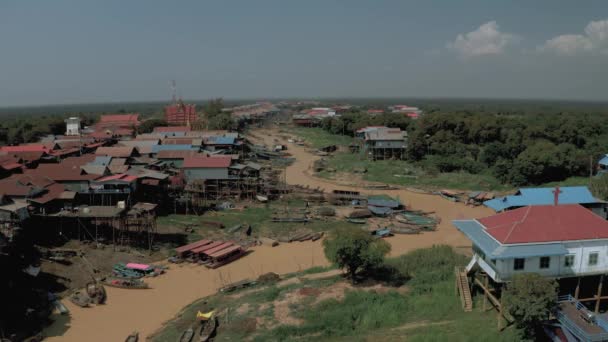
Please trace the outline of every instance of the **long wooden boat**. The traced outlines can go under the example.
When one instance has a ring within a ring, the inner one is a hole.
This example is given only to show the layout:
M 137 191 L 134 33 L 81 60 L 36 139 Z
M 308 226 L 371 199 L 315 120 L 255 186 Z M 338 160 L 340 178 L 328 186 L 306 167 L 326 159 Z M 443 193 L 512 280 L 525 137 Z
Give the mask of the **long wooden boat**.
M 137 332 L 133 332 L 126 338 L 125 342 L 138 342 L 139 338 L 139 333 Z
M 400 222 L 401 223 L 409 223 L 408 219 L 402 215 L 396 215 L 395 217 L 396 221 Z
M 235 290 L 253 286 L 257 284 L 257 281 L 247 279 L 241 281 L 229 284 L 219 289 L 220 292 L 231 292 Z
M 349 218 L 348 217 L 347 221 L 354 224 L 365 224 L 366 222 L 366 220 L 365 219 Z
M 217 321 L 215 316 L 212 317 L 212 318 L 206 321 L 205 322 L 201 327 L 199 334 L 199 342 L 205 342 L 209 340 L 211 338 L 215 331 L 217 326 Z
M 179 340 L 179 342 L 191 342 L 192 338 L 193 338 L 195 333 L 193 328 L 189 328 L 183 332 Z
M 149 289 L 149 285 L 141 280 L 137 279 L 112 278 L 106 278 L 101 281 L 105 285 L 118 288 L 133 289 Z
M 420 233 L 420 229 L 415 228 L 411 227 L 391 227 L 391 231 L 396 234 L 418 234 Z

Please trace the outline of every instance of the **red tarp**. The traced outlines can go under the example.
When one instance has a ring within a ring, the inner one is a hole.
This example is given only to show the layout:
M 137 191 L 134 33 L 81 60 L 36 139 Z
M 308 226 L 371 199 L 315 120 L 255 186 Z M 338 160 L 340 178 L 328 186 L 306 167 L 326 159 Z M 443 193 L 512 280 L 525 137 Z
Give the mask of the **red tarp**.
M 232 246 L 235 245 L 231 242 L 227 242 L 223 244 L 211 249 L 205 251 L 202 253 L 208 256 L 209 256 L 222 250 Z
M 235 245 L 231 247 L 230 247 L 209 255 L 210 258 L 220 258 L 233 252 L 237 250 L 241 249 L 241 246 Z
M 178 253 L 183 253 L 191 250 L 198 247 L 211 243 L 211 241 L 209 240 L 204 239 L 204 240 L 197 241 L 177 248 L 174 250 Z
M 212 249 L 225 243 L 221 241 L 215 241 L 207 245 L 196 248 L 193 250 L 191 251 L 194 253 L 198 253 L 203 252 L 207 250 Z

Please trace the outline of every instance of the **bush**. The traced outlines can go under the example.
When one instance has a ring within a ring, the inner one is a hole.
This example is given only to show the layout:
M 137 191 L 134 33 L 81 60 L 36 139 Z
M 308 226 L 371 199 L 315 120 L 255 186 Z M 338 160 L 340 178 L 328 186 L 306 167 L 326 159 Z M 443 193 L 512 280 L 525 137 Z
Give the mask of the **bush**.
M 373 238 L 369 233 L 359 229 L 341 228 L 335 231 L 329 238 L 323 241 L 325 255 L 328 259 L 339 267 L 345 269 L 354 283 L 359 272 L 369 272 L 383 263 L 385 255 L 390 251 L 390 245 L 384 240 Z

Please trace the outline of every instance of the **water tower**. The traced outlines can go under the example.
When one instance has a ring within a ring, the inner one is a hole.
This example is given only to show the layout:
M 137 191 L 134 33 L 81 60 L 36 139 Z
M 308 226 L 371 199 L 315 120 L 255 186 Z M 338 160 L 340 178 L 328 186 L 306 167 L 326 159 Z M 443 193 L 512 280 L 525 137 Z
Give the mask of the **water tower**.
M 71 117 L 65 120 L 66 126 L 66 131 L 65 135 L 68 136 L 76 136 L 80 135 L 80 122 L 81 122 L 80 118 L 76 117 Z

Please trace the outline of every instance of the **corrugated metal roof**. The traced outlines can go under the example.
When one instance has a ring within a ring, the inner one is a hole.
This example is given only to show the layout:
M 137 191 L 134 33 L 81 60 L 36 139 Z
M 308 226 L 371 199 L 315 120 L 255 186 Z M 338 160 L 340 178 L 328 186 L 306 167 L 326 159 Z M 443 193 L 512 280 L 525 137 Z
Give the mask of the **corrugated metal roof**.
M 175 145 L 153 145 L 152 148 L 152 153 L 157 153 L 161 151 L 176 151 L 180 150 L 185 151 L 196 151 L 200 149 L 198 147 L 194 147 L 191 145 L 173 144 Z
M 554 204 L 554 194 L 555 188 L 551 187 L 543 188 L 522 188 L 514 195 L 496 198 L 492 200 L 486 201 L 483 204 L 497 212 L 512 208 L 534 205 L 547 205 Z M 572 186 L 570 187 L 559 187 L 560 192 L 558 199 L 558 204 L 581 204 L 598 203 L 602 202 L 594 197 L 590 191 L 586 186 Z
M 88 165 L 93 166 L 106 166 L 110 164 L 113 157 L 111 156 L 96 156 L 94 160 L 88 163 Z
M 598 164 L 606 166 L 608 166 L 608 154 L 604 155 L 598 162 Z
M 394 209 L 399 207 L 400 203 L 394 200 L 390 200 L 377 198 L 371 198 L 367 201 L 369 206 L 380 207 L 385 207 Z
M 560 243 L 548 244 L 534 244 L 512 245 L 505 245 L 501 244 L 491 237 L 480 223 L 474 220 L 456 220 L 452 223 L 471 240 L 473 244 L 480 248 L 487 257 L 494 259 L 506 259 L 518 257 L 532 257 L 543 256 L 564 255 L 568 254 L 568 250 Z
M 211 136 L 213 137 L 209 137 L 205 144 L 214 145 L 233 145 L 236 139 L 232 136 Z
M 185 158 L 182 168 L 226 168 L 230 166 L 231 162 L 231 158 L 209 157 L 194 157 L 190 158 Z
M 569 241 L 585 240 L 608 239 L 608 221 L 589 210 L 577 204 L 566 205 L 528 206 L 479 219 L 478 222 L 483 225 L 487 233 L 503 244 L 512 244 Z

